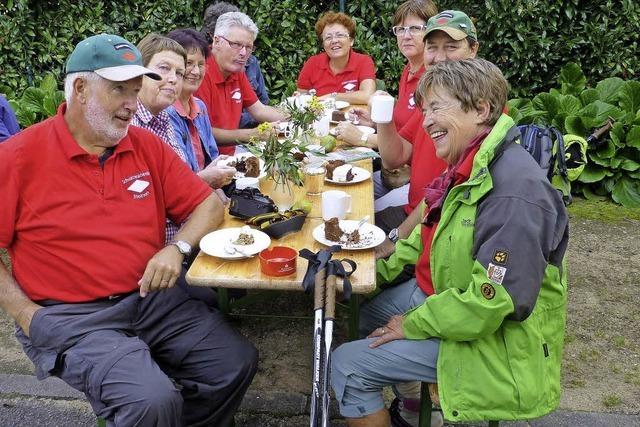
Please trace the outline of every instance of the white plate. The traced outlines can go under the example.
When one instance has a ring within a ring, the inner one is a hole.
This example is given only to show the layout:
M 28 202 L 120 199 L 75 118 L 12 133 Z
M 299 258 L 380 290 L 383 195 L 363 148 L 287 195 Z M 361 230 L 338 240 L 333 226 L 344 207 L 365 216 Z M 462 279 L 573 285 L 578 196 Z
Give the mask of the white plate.
M 200 247 L 202 251 L 209 255 L 229 260 L 241 259 L 249 257 L 257 254 L 264 249 L 268 248 L 271 244 L 271 240 L 269 236 L 261 231 L 249 228 L 241 228 L 229 228 L 217 230 L 206 235 L 200 240 Z M 244 233 L 249 233 L 253 235 L 254 239 L 254 243 L 250 245 L 234 245 L 230 242 L 236 241 L 241 231 Z M 229 244 L 242 251 L 245 255 L 236 252 L 232 254 L 227 253 L 223 248 Z
M 339 110 L 346 108 L 350 106 L 350 103 L 346 101 L 342 101 L 338 100 L 336 101 L 335 102 L 335 108 Z
M 221 161 L 219 163 L 224 165 L 228 165 L 236 161 L 244 159 L 250 157 L 256 157 L 255 155 L 249 152 L 242 152 L 244 153 L 239 153 L 233 156 L 229 156 L 228 158 Z M 266 176 L 266 173 L 264 167 L 264 162 L 262 159 L 258 158 L 260 166 L 261 172 L 258 178 L 262 178 Z M 236 172 L 233 178 L 241 178 L 246 176 L 243 172 Z
M 374 134 L 376 131 L 375 129 L 367 126 L 359 125 L 354 126 L 361 132 L 366 135 Z M 330 129 L 329 133 L 334 136 L 335 136 L 335 132 L 336 128 L 335 127 L 331 129 Z M 340 122 L 336 122 L 334 123 L 338 123 Z
M 361 250 L 373 248 L 385 241 L 386 235 L 383 230 L 373 224 L 367 223 L 363 224 L 360 229 L 360 242 L 356 244 L 348 244 L 345 242 L 333 242 L 326 239 L 324 233 L 324 223 L 319 225 L 312 231 L 312 235 L 315 240 L 324 245 L 329 246 L 338 244 L 345 250 Z M 340 220 L 339 225 L 342 230 L 346 232 L 351 232 L 356 229 L 359 221 L 353 220 Z
M 331 183 L 341 185 L 348 185 L 362 182 L 370 178 L 371 175 L 370 172 L 362 168 L 355 166 L 352 167 L 352 172 L 354 176 L 353 180 L 348 182 L 336 181 L 325 177 L 325 181 Z

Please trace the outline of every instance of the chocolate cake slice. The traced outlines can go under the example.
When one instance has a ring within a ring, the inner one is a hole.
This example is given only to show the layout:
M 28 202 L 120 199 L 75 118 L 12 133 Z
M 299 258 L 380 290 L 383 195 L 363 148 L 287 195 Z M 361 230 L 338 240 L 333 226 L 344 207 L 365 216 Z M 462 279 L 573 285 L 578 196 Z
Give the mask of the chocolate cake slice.
M 245 165 L 245 177 L 258 177 L 260 174 L 260 167 L 259 160 L 256 156 L 247 157 L 244 161 Z
M 325 239 L 335 242 L 340 242 L 341 239 L 344 233 L 342 229 L 339 226 L 339 219 L 336 217 L 334 217 L 324 222 L 324 229 Z
M 346 120 L 346 116 L 345 113 L 338 110 L 334 110 L 332 113 L 332 121 L 336 121 L 337 122 Z
M 325 167 L 326 171 L 326 177 L 331 180 L 333 180 L 333 172 L 336 168 L 345 164 L 345 162 L 341 160 L 332 160 L 328 161 Z

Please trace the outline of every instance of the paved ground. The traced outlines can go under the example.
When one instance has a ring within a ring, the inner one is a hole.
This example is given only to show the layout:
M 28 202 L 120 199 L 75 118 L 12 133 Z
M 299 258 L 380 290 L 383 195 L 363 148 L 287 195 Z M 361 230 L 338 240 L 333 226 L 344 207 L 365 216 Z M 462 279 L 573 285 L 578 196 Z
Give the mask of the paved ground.
M 95 426 L 95 418 L 90 407 L 80 394 L 56 378 L 51 378 L 41 382 L 29 375 L 0 374 L 0 426 L 6 427 L 13 426 Z M 308 425 L 308 396 L 298 393 L 259 393 L 251 390 L 246 396 L 236 420 L 238 426 L 255 427 L 295 427 Z M 621 427 L 640 426 L 640 415 L 610 414 L 561 410 L 540 419 L 527 422 L 507 423 L 500 424 L 509 427 Z M 345 424 L 335 415 L 332 425 L 337 426 Z
M 637 216 L 614 225 L 596 218 L 572 218 L 573 239 L 570 244 L 569 258 L 571 277 L 569 319 L 563 369 L 563 396 L 559 410 L 542 419 L 501 425 L 512 427 L 613 427 L 640 426 L 640 328 L 640 222 Z M 311 313 L 311 299 L 301 293 L 289 293 L 256 304 L 251 310 L 300 316 L 296 319 L 258 319 L 245 317 L 236 325 L 260 349 L 260 365 L 258 373 L 236 418 L 238 427 L 295 427 L 308 425 L 308 398 L 310 375 L 312 320 L 303 317 Z M 0 310 L 0 426 L 94 426 L 95 418 L 83 396 L 55 378 L 40 383 L 33 376 L 33 367 L 13 337 L 13 322 Z M 336 342 L 345 341 L 346 324 L 341 319 L 336 330 Z M 332 426 L 345 426 L 333 407 Z M 589 212 L 601 210 L 587 205 Z M 595 286 L 604 282 L 607 286 Z

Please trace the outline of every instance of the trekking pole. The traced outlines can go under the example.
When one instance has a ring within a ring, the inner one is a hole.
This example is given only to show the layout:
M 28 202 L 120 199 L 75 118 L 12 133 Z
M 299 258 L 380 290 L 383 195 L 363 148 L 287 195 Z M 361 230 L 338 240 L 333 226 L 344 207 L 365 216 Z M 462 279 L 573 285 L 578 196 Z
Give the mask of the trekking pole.
M 340 263 L 340 261 L 332 260 L 327 265 L 324 313 L 324 368 L 322 386 L 322 427 L 329 427 L 330 383 L 331 349 L 333 334 L 333 330 L 335 314 L 336 290 L 336 267 L 335 263 Z
M 314 297 L 314 321 L 313 344 L 313 370 L 312 391 L 310 411 L 310 426 L 314 427 L 318 426 L 319 410 L 321 407 L 321 387 L 320 378 L 322 366 L 322 348 L 324 308 L 324 298 L 326 271 L 326 268 L 322 268 L 317 271 L 315 278 Z
M 604 139 L 601 138 L 611 129 L 613 125 L 615 120 L 611 117 L 609 117 L 606 123 L 601 127 L 597 129 L 590 135 L 586 139 L 588 147 L 589 145 L 597 149 L 604 143 Z

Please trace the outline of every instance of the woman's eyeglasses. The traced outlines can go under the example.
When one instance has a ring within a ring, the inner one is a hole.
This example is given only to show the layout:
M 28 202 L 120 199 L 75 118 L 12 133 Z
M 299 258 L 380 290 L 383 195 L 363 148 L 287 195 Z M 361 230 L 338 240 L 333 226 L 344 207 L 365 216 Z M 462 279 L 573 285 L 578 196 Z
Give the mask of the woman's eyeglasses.
M 326 35 L 322 38 L 323 42 L 330 42 L 335 39 L 336 40 L 342 40 L 350 38 L 349 34 L 343 33 L 338 33 L 334 34 L 328 34 Z
M 245 49 L 247 54 L 251 54 L 254 50 L 256 48 L 252 45 L 246 45 L 241 43 L 235 42 L 232 41 L 223 36 L 218 36 L 226 41 L 232 49 L 236 51 L 241 51 L 243 47 Z
M 412 25 L 410 26 L 393 26 L 392 29 L 393 34 L 397 36 L 404 36 L 408 31 L 411 36 L 421 35 L 426 29 L 426 25 Z

